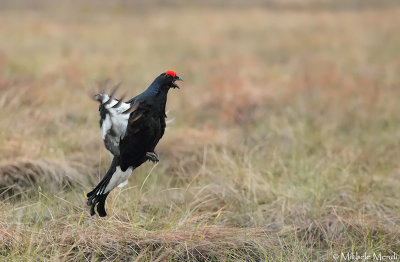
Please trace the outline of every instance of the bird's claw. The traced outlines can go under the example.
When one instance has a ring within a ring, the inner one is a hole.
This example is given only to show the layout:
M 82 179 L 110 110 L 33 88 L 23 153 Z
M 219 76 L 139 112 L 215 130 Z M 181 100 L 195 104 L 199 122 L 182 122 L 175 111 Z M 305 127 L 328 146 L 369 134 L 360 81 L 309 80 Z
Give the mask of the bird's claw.
M 159 158 L 157 153 L 153 152 L 147 152 L 146 154 L 147 160 L 154 162 L 152 163 L 157 163 L 159 162 Z

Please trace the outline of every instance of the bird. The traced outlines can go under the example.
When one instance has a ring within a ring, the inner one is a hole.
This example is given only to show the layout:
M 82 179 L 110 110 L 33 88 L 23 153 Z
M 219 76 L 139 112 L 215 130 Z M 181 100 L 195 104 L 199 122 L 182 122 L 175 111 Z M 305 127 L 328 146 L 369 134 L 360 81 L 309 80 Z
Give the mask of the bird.
M 95 188 L 86 195 L 87 199 L 87 205 L 91 207 L 90 212 L 91 216 L 95 215 L 95 206 L 99 216 L 103 217 L 107 215 L 105 208 L 105 202 L 108 195 L 115 187 L 126 185 L 128 179 L 131 175 L 134 169 L 138 167 L 147 161 L 151 161 L 155 163 L 159 163 L 159 156 L 154 150 L 160 140 L 163 136 L 166 128 L 167 121 L 165 120 L 167 116 L 165 111 L 168 93 L 171 88 L 174 89 L 180 87 L 174 82 L 183 80 L 174 70 L 169 70 L 158 75 L 146 90 L 140 94 L 125 102 L 123 101 L 124 97 L 117 99 L 114 96 L 119 86 L 113 89 L 110 95 L 106 94 L 98 94 L 93 97 L 100 103 L 99 109 L 100 117 L 100 127 L 105 147 L 113 156 L 110 166 L 103 178 Z

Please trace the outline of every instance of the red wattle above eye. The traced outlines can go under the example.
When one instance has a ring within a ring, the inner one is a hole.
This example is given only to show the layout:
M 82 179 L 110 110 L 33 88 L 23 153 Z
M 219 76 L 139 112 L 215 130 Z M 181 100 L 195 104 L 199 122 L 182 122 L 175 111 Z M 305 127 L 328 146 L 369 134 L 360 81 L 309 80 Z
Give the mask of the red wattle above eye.
M 176 72 L 172 70 L 169 70 L 164 73 L 167 75 L 171 75 L 172 77 L 176 77 L 177 73 Z

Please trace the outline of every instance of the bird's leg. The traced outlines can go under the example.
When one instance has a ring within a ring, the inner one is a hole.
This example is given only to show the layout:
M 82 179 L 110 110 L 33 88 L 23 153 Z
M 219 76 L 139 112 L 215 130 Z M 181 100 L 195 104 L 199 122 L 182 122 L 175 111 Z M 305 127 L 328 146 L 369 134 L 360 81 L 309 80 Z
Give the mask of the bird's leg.
M 157 153 L 153 152 L 147 152 L 146 154 L 147 160 L 152 161 L 154 163 L 155 163 L 159 162 L 159 158 Z

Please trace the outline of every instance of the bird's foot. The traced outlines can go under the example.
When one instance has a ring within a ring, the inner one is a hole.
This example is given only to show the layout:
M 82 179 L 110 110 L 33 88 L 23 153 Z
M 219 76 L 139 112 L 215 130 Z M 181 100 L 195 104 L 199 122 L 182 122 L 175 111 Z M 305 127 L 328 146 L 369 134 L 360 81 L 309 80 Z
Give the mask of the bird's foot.
M 153 152 L 147 152 L 146 154 L 147 160 L 154 162 L 152 163 L 157 163 L 159 162 L 159 158 L 157 153 Z

